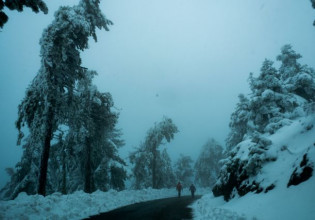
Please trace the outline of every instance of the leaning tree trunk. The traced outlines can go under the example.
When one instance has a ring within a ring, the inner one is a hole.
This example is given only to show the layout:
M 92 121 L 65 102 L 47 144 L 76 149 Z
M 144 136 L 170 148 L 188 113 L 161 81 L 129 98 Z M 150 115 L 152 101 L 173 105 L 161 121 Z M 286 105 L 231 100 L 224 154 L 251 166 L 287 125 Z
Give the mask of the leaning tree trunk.
M 46 188 L 47 172 L 48 167 L 49 153 L 51 145 L 51 141 L 53 132 L 53 116 L 54 118 L 53 109 L 51 105 L 48 109 L 47 115 L 46 118 L 46 129 L 45 134 L 44 145 L 41 157 L 40 170 L 39 177 L 38 194 L 41 195 L 45 196 L 46 192 Z

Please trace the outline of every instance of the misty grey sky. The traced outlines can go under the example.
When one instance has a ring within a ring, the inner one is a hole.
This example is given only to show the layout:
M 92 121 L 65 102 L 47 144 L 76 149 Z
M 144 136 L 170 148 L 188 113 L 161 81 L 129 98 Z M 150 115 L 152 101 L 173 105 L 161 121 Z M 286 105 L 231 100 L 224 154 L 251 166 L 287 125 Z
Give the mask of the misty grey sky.
M 110 92 L 113 96 L 116 108 L 120 110 L 119 128 L 123 131 L 126 145 L 121 151 L 124 159 L 135 145 L 144 139 L 147 130 L 157 121 L 161 120 L 164 115 L 171 117 L 180 130 L 175 139 L 168 147 L 171 157 L 175 160 L 180 153 L 196 158 L 202 145 L 210 138 L 214 138 L 223 144 L 229 130 L 228 126 L 230 115 L 234 109 L 239 93 L 249 94 L 247 79 L 250 72 L 259 73 L 260 66 L 265 58 L 275 59 L 284 44 L 290 43 L 296 51 L 302 54 L 301 62 L 315 68 L 315 29 L 312 25 L 315 15 L 309 0 L 158 0 L 103 0 L 101 4 L 103 11 L 114 23 L 109 32 L 99 31 L 97 44 L 90 40 L 90 49 L 82 53 L 83 65 L 99 73 L 94 82 L 102 92 Z M 67 4 L 76 4 L 78 0 L 64 1 L 60 0 L 50 1 L 46 1 L 50 11 L 48 15 L 32 13 L 28 8 L 23 13 L 9 12 L 9 20 L 0 34 L 0 97 L 1 101 L 0 118 L 0 188 L 4 185 L 8 178 L 4 171 L 4 167 L 13 167 L 19 161 L 22 151 L 20 146 L 16 146 L 17 131 L 14 126 L 17 115 L 17 107 L 24 95 L 25 90 L 37 72 L 40 66 L 39 47 L 38 43 L 44 28 L 52 21 L 54 12 L 59 6 Z

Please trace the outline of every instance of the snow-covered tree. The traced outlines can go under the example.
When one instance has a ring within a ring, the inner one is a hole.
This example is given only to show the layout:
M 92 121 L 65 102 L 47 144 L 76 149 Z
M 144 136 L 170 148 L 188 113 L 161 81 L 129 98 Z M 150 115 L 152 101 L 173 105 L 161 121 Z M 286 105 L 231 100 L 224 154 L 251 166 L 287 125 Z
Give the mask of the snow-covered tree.
M 248 99 L 245 95 L 241 94 L 239 96 L 239 102 L 238 102 L 235 110 L 232 114 L 230 120 L 229 126 L 230 128 L 230 132 L 226 140 L 227 151 L 231 150 L 231 148 L 235 146 L 243 140 L 245 134 L 247 133 L 248 129 L 248 123 L 250 115 L 249 106 L 249 101 Z
M 152 187 L 152 172 L 153 174 L 152 168 L 153 156 L 151 152 L 145 150 L 144 145 L 141 145 L 136 151 L 130 154 L 130 160 L 133 165 L 132 172 L 133 172 L 134 186 L 137 189 Z M 168 188 L 174 186 L 176 180 L 171 161 L 166 149 L 161 152 L 159 150 L 156 154 L 156 179 L 155 188 Z
M 48 9 L 44 1 L 40 0 L 29 0 L 25 1 L 19 0 L 21 1 L 5 0 L 0 0 L 0 28 L 3 28 L 4 24 L 8 21 L 8 16 L 3 11 L 3 10 L 5 7 L 11 10 L 16 10 L 22 13 L 24 6 L 27 7 L 31 8 L 35 13 L 38 13 L 40 11 L 44 12 L 46 14 L 48 13 Z
M 124 182 L 126 178 L 125 163 L 118 155 L 118 148 L 125 144 L 121 139 L 121 132 L 115 128 L 119 115 L 111 110 L 114 105 L 110 93 L 100 93 L 92 83 L 92 79 L 95 74 L 93 71 L 88 71 L 83 79 L 78 82 L 75 87 L 72 101 L 74 105 L 66 106 L 68 109 L 66 120 L 64 125 L 59 127 L 55 135 L 57 138 L 56 142 L 51 146 L 47 178 L 46 193 L 50 194 L 54 192 L 71 193 L 77 190 L 84 190 L 91 192 L 98 189 L 105 191 L 111 188 L 119 190 L 124 189 Z M 14 198 L 19 192 L 24 191 L 30 194 L 35 194 L 38 184 L 38 178 L 40 163 L 40 159 L 41 145 L 36 142 L 36 137 L 32 138 L 28 136 L 27 141 L 27 145 L 23 146 L 24 152 L 21 162 L 17 164 L 16 170 L 12 176 L 11 181 L 1 192 L 2 198 L 9 199 Z
M 315 74 L 314 70 L 306 65 L 301 65 L 298 61 L 302 56 L 294 51 L 291 45 L 284 45 L 281 49 L 281 55 L 277 56 L 277 60 L 281 62 L 281 66 L 279 70 L 280 75 L 283 82 L 284 87 L 287 92 L 295 94 L 309 101 L 314 101 L 315 90 L 315 86 L 314 81 Z
M 83 147 L 81 161 L 83 162 L 84 176 L 84 191 L 90 193 L 95 190 L 95 184 L 100 185 L 105 184 L 105 182 L 95 183 L 93 172 L 104 159 L 108 165 L 106 169 L 110 168 L 117 171 L 119 167 L 112 165 L 110 160 L 120 163 L 124 166 L 124 162 L 117 156 L 117 145 L 113 141 L 110 136 L 114 130 L 118 119 L 118 115 L 112 112 L 113 103 L 111 95 L 108 93 L 100 93 L 91 83 L 91 79 L 88 79 L 87 82 L 79 83 L 78 90 L 80 93 L 79 99 L 81 100 L 81 105 L 77 120 L 77 125 L 80 131 L 81 146 Z M 98 169 L 98 174 L 100 174 L 101 169 Z M 96 73 L 91 73 L 92 77 Z M 110 174 L 110 171 L 105 172 Z M 102 165 L 104 165 L 103 161 Z
M 156 188 L 169 188 L 174 186 L 176 182 L 171 160 L 168 154 L 166 149 L 163 149 L 162 153 L 157 157 L 157 165 L 158 169 L 156 171 L 157 180 L 156 181 Z
M 37 189 L 38 183 L 38 178 L 40 163 L 39 165 L 40 159 L 40 155 L 41 147 L 36 141 L 34 142 L 35 138 L 27 137 L 25 143 L 23 146 L 23 154 L 21 160 L 16 164 L 15 169 L 12 170 L 13 172 L 11 176 L 11 181 L 2 188 L 0 192 L 0 198 L 5 199 L 14 199 L 21 191 L 26 192 L 29 194 L 35 194 Z
M 168 143 L 174 138 L 174 134 L 178 132 L 177 128 L 170 118 L 164 117 L 162 121 L 154 125 L 147 133 L 145 140 L 136 151 L 130 154 L 130 160 L 133 165 L 133 172 L 135 180 L 135 187 L 138 188 L 147 187 L 158 188 L 162 185 L 166 185 L 159 182 L 162 177 L 157 176 L 164 171 L 162 171 L 164 165 L 167 165 L 168 161 L 167 157 L 163 151 L 164 155 L 162 158 L 159 148 L 162 144 L 165 139 Z M 162 161 L 166 162 L 162 166 Z
M 129 155 L 129 158 L 132 165 L 133 165 L 132 170 L 132 178 L 134 178 L 134 187 L 137 189 L 152 187 L 152 154 L 148 151 L 147 151 L 145 146 L 142 142 L 139 147 L 133 152 Z
M 212 140 L 207 141 L 202 148 L 198 158 L 195 164 L 195 182 L 202 187 L 208 187 L 213 185 L 217 180 L 219 174 L 220 166 L 219 162 L 223 157 L 223 149 L 221 145 L 216 141 L 214 139 L 210 139 Z
M 265 163 L 278 159 L 272 154 L 268 153 L 272 143 L 268 136 L 275 133 L 280 128 L 291 123 L 293 119 L 305 115 L 309 107 L 313 105 L 315 92 L 314 81 L 314 70 L 306 65 L 302 65 L 297 61 L 302 56 L 295 52 L 290 45 L 284 45 L 281 50 L 281 54 L 276 59 L 282 63 L 278 70 L 273 66 L 273 62 L 267 59 L 263 62 L 259 76 L 255 77 L 251 74 L 249 80 L 251 92 L 247 102 L 249 104 L 246 110 L 244 126 L 242 137 L 233 141 L 228 144 L 229 149 L 227 158 L 222 161 L 222 167 L 219 178 L 212 190 L 215 196 L 223 195 L 225 200 L 229 200 L 237 193 L 242 196 L 251 191 L 258 193 L 265 190 L 255 178 Z M 233 125 L 238 121 L 237 112 L 240 106 L 238 104 L 236 113 L 233 113 L 230 125 Z M 231 133 L 234 134 L 236 129 L 231 126 Z M 232 135 L 230 135 L 228 140 L 231 140 Z
M 106 31 L 111 22 L 105 18 L 99 8 L 99 0 L 81 0 L 77 6 L 69 7 L 61 7 L 55 14 L 55 20 L 44 30 L 43 35 L 40 41 L 41 49 L 41 67 L 37 75 L 27 90 L 26 95 L 19 107 L 19 116 L 16 125 L 20 132 L 19 139 L 23 137 L 21 131 L 22 127 L 26 124 L 30 131 L 32 137 L 36 136 L 42 145 L 38 190 L 39 194 L 45 195 L 46 180 L 49 154 L 51 143 L 54 133 L 60 124 L 65 121 L 64 115 L 65 106 L 71 105 L 75 84 L 79 80 L 83 78 L 86 71 L 81 66 L 80 50 L 85 50 L 88 46 L 88 40 L 91 35 L 96 41 L 96 28 L 104 28 Z
M 194 173 L 192 165 L 193 165 L 193 161 L 190 156 L 185 156 L 181 154 L 179 158 L 175 164 L 175 172 L 177 180 L 178 181 L 180 181 L 184 187 L 189 187 L 193 180 Z
M 82 189 L 90 193 L 97 189 L 104 190 L 108 190 L 109 188 L 124 189 L 124 181 L 127 177 L 124 169 L 125 163 L 118 155 L 118 148 L 125 144 L 120 138 L 121 134 L 115 127 L 117 123 L 118 114 L 110 110 L 114 105 L 111 95 L 108 93 L 100 93 L 92 83 L 92 78 L 96 73 L 92 71 L 87 71 L 86 76 L 91 75 L 84 80 L 80 80 L 77 84 L 76 93 L 74 96 L 74 102 L 78 105 L 76 110 L 72 112 L 72 116 L 69 120 L 69 136 L 67 145 L 72 147 L 72 154 L 67 156 L 76 166 L 71 172 L 72 179 L 77 179 L 71 182 L 72 188 Z
M 270 122 L 276 123 L 280 121 L 283 117 L 285 109 L 289 110 L 289 106 L 285 106 L 283 101 L 284 97 L 283 91 L 277 70 L 273 66 L 273 62 L 267 59 L 263 62 L 260 75 L 256 79 L 251 73 L 249 79 L 251 91 L 250 108 L 250 120 L 252 121 L 253 129 L 260 132 L 264 132 L 267 126 Z
M 312 4 L 312 6 L 315 10 L 315 0 L 310 0 Z M 313 25 L 315 26 L 315 21 L 314 19 Z

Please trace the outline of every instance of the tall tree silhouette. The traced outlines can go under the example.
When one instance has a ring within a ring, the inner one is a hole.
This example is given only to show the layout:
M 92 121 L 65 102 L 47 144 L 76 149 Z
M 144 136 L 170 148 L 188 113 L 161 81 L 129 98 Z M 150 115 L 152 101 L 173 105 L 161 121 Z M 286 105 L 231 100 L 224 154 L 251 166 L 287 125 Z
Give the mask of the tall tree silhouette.
M 98 0 L 81 0 L 77 6 L 69 7 L 62 7 L 56 12 L 54 21 L 44 31 L 40 41 L 41 49 L 40 55 L 41 57 L 41 66 L 37 75 L 27 90 L 26 95 L 19 106 L 18 117 L 16 124 L 19 131 L 19 141 L 23 136 L 21 129 L 26 123 L 29 128 L 31 134 L 37 137 L 42 144 L 42 151 L 40 167 L 38 190 L 38 194 L 45 195 L 46 180 L 50 146 L 53 135 L 60 123 L 64 120 L 63 117 L 64 106 L 71 105 L 75 83 L 83 77 L 86 71 L 81 65 L 80 51 L 88 48 L 88 40 L 91 35 L 96 41 L 96 28 L 108 30 L 108 26 L 113 23 L 106 19 L 100 10 Z

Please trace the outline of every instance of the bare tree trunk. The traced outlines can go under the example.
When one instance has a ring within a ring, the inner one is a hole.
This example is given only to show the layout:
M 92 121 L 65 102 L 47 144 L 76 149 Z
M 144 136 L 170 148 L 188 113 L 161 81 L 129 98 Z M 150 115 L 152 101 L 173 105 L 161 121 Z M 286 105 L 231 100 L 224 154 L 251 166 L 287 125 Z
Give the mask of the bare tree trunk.
M 85 171 L 85 182 L 84 191 L 87 193 L 92 193 L 91 178 L 91 147 L 90 138 L 88 137 L 86 137 L 86 154 Z
M 47 174 L 49 155 L 50 149 L 53 130 L 53 108 L 51 107 L 49 107 L 47 115 L 46 128 L 45 136 L 44 145 L 41 158 L 40 171 L 39 175 L 39 179 L 38 194 L 41 195 L 45 196 L 46 194 L 46 186 Z

